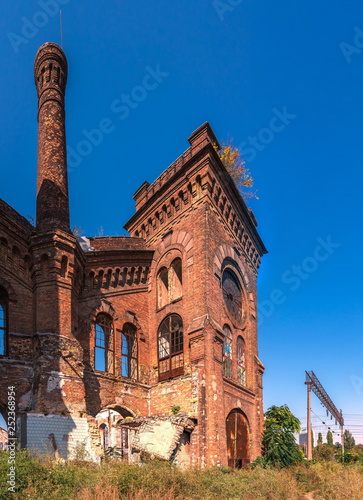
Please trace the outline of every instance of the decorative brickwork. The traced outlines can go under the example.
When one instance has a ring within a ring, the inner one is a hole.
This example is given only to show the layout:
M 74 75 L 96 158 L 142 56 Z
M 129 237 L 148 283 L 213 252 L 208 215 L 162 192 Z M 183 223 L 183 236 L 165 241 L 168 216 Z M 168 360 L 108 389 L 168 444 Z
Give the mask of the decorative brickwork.
M 38 154 L 37 201 L 37 227 L 38 231 L 61 229 L 69 232 L 69 214 L 65 132 L 64 121 L 65 116 L 64 107 L 64 99 L 67 76 L 67 60 L 61 48 L 52 43 L 46 43 L 39 50 L 36 56 L 34 72 L 35 80 L 38 96 L 38 117 L 39 131 Z
M 71 457 L 81 445 L 91 458 L 97 460 L 105 453 L 117 453 L 125 460 L 132 460 L 144 452 L 185 465 L 244 465 L 259 455 L 263 425 L 262 384 L 263 366 L 258 357 L 257 339 L 256 279 L 260 260 L 266 250 L 256 230 L 257 223 L 220 160 L 214 146 L 218 142 L 209 124 L 203 124 L 189 138 L 190 147 L 152 184 L 145 182 L 135 194 L 136 212 L 125 225 L 131 237 L 77 238 L 70 232 L 64 122 L 64 97 L 67 69 L 66 56 L 56 44 L 47 43 L 39 49 L 35 64 L 35 78 L 39 101 L 39 138 L 36 228 L 0 199 L 0 284 L 3 325 L 0 330 L 6 342 L 6 349 L 0 357 L 0 410 L 4 416 L 8 385 L 15 385 L 19 437 L 23 446 L 51 451 L 58 457 Z M 236 440 L 233 435 L 237 430 L 244 437 Z M 159 446 L 159 433 L 167 440 Z

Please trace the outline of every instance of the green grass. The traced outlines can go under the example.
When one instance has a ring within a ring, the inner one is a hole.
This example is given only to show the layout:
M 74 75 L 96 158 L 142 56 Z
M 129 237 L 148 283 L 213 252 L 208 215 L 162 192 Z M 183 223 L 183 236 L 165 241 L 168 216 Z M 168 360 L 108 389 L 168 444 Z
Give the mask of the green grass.
M 317 500 L 361 500 L 363 496 L 363 466 L 359 464 L 342 464 L 324 461 L 293 466 L 280 470 L 259 468 L 237 471 L 225 468 L 201 470 L 194 468 L 182 470 L 163 462 L 156 461 L 141 465 L 128 465 L 114 460 L 99 466 L 91 463 L 79 461 L 69 461 L 63 464 L 57 463 L 49 458 L 31 458 L 26 451 L 17 451 L 16 476 L 17 489 L 15 494 L 9 494 L 5 480 L 0 482 L 0 500 L 10 499 L 53 500 L 182 500 L 234 499 L 255 500 L 264 499 L 275 500 L 282 499 L 291 500 L 309 498 Z M 7 453 L 0 452 L 0 478 L 5 478 L 9 470 Z

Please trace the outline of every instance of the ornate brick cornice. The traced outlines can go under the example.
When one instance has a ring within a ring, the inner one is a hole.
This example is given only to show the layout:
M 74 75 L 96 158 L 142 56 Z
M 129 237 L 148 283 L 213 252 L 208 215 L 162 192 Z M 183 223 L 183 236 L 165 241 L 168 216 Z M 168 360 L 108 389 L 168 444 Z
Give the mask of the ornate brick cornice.
M 64 97 L 67 78 L 68 67 L 66 57 L 62 49 L 56 44 L 48 42 L 41 46 L 37 53 L 35 61 L 34 70 L 35 83 L 39 100 L 38 105 L 39 112 L 45 102 L 49 100 L 55 100 L 61 104 L 61 105 L 64 112 Z

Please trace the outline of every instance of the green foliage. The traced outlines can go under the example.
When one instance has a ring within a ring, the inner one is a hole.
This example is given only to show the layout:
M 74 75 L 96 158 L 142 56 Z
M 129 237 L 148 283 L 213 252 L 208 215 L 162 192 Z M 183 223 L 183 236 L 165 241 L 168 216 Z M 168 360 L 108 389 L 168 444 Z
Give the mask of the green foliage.
M 73 447 L 72 452 L 72 459 L 79 462 L 92 460 L 91 459 L 90 455 L 86 448 L 86 444 L 84 440 L 83 442 L 77 442 L 75 446 Z
M 327 444 L 323 443 L 319 444 L 314 448 L 313 453 L 313 458 L 316 459 L 320 460 L 331 461 L 335 460 L 335 449 L 331 446 Z
M 295 440 L 294 433 L 300 432 L 300 422 L 291 412 L 287 405 L 278 406 L 272 406 L 265 412 L 265 427 L 263 439 L 264 457 L 265 464 L 277 467 L 285 467 L 295 462 L 303 460 L 303 455 Z
M 318 436 L 317 445 L 319 445 L 323 443 L 322 433 L 320 432 L 319 431 Z
M 354 448 L 355 446 L 355 440 L 350 431 L 346 429 L 344 432 L 344 444 L 345 450 L 350 450 Z
M 260 456 L 254 460 L 254 461 L 249 464 L 249 468 L 251 469 L 262 468 L 268 468 L 269 466 L 266 459 L 264 457 Z
M 332 432 L 329 430 L 327 433 L 327 443 L 329 446 L 333 446 L 333 439 Z
M 172 405 L 171 408 L 171 412 L 172 414 L 176 414 L 179 413 L 179 412 L 181 408 L 181 407 L 176 405 Z

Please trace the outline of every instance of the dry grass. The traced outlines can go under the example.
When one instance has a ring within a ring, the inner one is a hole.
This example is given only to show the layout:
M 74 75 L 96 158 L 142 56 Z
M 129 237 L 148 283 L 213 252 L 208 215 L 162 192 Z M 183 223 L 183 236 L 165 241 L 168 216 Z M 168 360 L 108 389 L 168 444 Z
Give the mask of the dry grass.
M 261 469 L 234 471 L 226 468 L 205 470 L 191 469 L 183 471 L 164 463 L 156 462 L 145 465 L 128 465 L 115 461 L 99 466 L 83 462 L 56 463 L 50 460 L 44 461 L 34 458 L 29 458 L 25 453 L 19 452 L 17 464 L 17 493 L 11 495 L 14 500 L 27 499 L 36 500 L 111 500 L 227 500 L 231 499 L 254 500 L 266 499 L 271 500 L 363 500 L 363 466 L 358 464 L 344 466 L 338 463 L 324 462 L 295 466 L 280 470 L 272 469 Z M 6 454 L 0 454 L 0 477 L 6 477 L 7 465 Z M 0 500 L 10 498 L 3 481 L 0 485 Z

